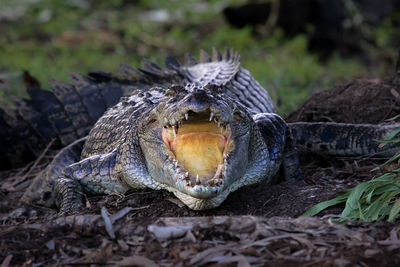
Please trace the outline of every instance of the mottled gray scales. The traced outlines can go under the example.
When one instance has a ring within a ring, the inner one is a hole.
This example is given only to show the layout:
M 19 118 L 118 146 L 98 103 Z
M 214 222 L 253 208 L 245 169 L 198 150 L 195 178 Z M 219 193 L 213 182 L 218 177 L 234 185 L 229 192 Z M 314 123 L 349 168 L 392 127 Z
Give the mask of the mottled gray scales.
M 85 108 L 86 108 L 88 115 L 93 123 L 103 114 L 105 109 L 107 108 L 105 100 L 101 90 L 99 90 L 97 86 L 91 86 L 90 81 L 85 77 L 75 74 L 71 74 L 71 78 L 74 82 L 75 89 L 79 95 Z
M 67 115 L 72 123 L 78 136 L 82 136 L 87 135 L 90 130 L 93 123 L 87 112 L 87 111 L 82 102 L 81 98 L 77 92 L 74 86 L 65 83 L 57 82 L 52 82 L 51 86 L 52 86 L 54 93 L 58 100 L 62 103 Z
M 305 151 L 309 151 L 332 155 L 339 155 L 344 156 L 348 155 L 355 156 L 365 155 L 386 156 L 391 156 L 399 150 L 399 147 L 392 147 L 388 146 L 388 149 L 379 149 L 379 140 L 382 140 L 392 132 L 400 127 L 400 123 L 388 124 L 380 124 L 376 125 L 368 124 L 329 123 L 307 123 L 299 122 L 288 124 L 292 131 L 293 139 L 297 147 Z

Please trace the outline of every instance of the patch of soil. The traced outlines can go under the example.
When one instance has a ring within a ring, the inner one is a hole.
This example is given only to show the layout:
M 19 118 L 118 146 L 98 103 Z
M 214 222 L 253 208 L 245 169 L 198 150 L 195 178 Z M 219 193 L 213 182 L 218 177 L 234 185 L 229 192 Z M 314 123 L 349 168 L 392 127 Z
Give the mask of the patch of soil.
M 3 266 L 28 265 L 40 266 L 57 265 L 120 265 L 171 266 L 249 266 L 295 266 L 302 264 L 317 266 L 354 266 L 399 265 L 400 261 L 399 227 L 389 223 L 366 224 L 353 222 L 346 225 L 337 225 L 330 221 L 331 214 L 339 214 L 343 207 L 337 207 L 324 212 L 321 218 L 295 218 L 313 205 L 336 196 L 338 192 L 372 178 L 371 169 L 381 163 L 377 158 L 335 158 L 312 154 L 303 154 L 300 159 L 304 179 L 290 183 L 286 182 L 271 186 L 261 185 L 245 188 L 231 194 L 219 208 L 206 211 L 192 211 L 177 200 L 173 194 L 163 191 L 142 190 L 129 192 L 124 196 L 88 197 L 87 207 L 80 215 L 56 218 L 56 210 L 39 207 L 28 207 L 20 205 L 18 201 L 31 180 L 52 158 L 45 156 L 30 168 L 0 173 L 0 261 Z M 394 78 L 383 81 L 359 81 L 314 95 L 296 112 L 290 115 L 289 120 L 326 121 L 336 121 L 358 123 L 376 123 L 399 113 L 400 107 L 396 92 L 400 94 L 399 85 Z
M 311 122 L 325 122 L 362 123 L 367 123 L 374 124 L 382 122 L 395 116 L 400 113 L 400 74 L 382 81 L 378 79 L 356 81 L 348 84 L 335 87 L 332 89 L 319 92 L 311 96 L 300 108 L 289 115 L 287 119 L 288 122 L 304 121 Z

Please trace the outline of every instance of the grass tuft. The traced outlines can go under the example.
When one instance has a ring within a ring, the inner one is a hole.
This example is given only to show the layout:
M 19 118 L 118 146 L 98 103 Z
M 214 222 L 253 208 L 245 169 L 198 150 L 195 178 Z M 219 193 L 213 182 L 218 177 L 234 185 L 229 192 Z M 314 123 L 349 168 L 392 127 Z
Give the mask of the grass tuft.
M 342 222 L 349 219 L 356 220 L 360 220 L 368 222 L 372 222 L 380 220 L 386 220 L 391 222 L 400 217 L 400 150 L 395 155 L 388 160 L 379 167 L 373 169 L 372 171 L 379 171 L 385 169 L 383 173 L 367 182 L 360 183 L 354 188 L 346 190 L 339 196 L 330 200 L 317 204 L 305 212 L 302 216 L 313 216 L 328 208 L 338 204 L 345 203 L 345 207 L 341 214 L 342 218 L 337 221 Z M 397 129 L 380 142 L 384 146 L 400 145 L 400 129 Z

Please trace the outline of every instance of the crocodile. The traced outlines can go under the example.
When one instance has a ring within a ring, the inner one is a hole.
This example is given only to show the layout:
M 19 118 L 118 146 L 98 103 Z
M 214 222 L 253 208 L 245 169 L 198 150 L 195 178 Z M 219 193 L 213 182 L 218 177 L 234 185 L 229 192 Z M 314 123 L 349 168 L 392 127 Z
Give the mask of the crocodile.
M 87 78 L 80 78 L 94 95 L 101 88 L 116 88 L 125 95 L 99 118 L 88 134 L 62 149 L 47 168 L 35 178 L 21 199 L 25 203 L 59 207 L 60 214 L 76 213 L 83 208 L 83 194 L 123 194 L 130 189 L 150 188 L 155 190 L 164 189 L 171 192 L 192 210 L 203 210 L 218 207 L 230 193 L 242 187 L 260 183 L 272 184 L 277 182 L 277 172 L 282 170 L 284 180 L 293 180 L 301 178 L 297 148 L 301 148 L 336 155 L 360 155 L 379 152 L 375 139 L 383 137 L 400 125 L 360 125 L 329 123 L 287 123 L 279 116 L 267 91 L 240 64 L 240 56 L 232 50 L 226 50 L 222 56 L 216 49 L 211 56 L 201 50 L 199 64 L 192 56 L 187 56 L 186 63 L 182 65 L 173 58 L 167 58 L 165 69 L 146 60 L 141 69 L 113 75 L 101 72 L 93 73 Z M 62 87 L 71 88 L 70 84 L 52 87 L 56 94 Z M 383 153 L 393 154 L 394 148 Z M 75 113 L 79 111 L 75 104 Z

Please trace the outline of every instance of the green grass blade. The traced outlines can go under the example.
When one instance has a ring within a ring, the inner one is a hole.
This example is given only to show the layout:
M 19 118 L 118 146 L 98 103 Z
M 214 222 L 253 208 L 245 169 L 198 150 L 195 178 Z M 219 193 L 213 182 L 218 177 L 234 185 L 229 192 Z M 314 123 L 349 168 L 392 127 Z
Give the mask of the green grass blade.
M 384 193 L 393 192 L 399 192 L 399 186 L 392 182 L 389 182 L 388 184 L 380 186 L 380 187 L 375 190 L 375 194 L 378 195 L 380 195 Z
M 345 208 L 342 213 L 342 216 L 346 217 L 350 217 L 349 216 L 352 210 L 358 209 L 358 203 L 360 200 L 363 194 L 369 186 L 369 184 L 367 183 L 362 183 L 358 185 L 353 189 L 350 192 L 348 199 L 347 199 Z
M 373 189 L 367 194 L 366 198 L 366 202 L 367 204 L 371 204 L 371 200 L 373 196 L 373 193 L 376 191 Z
M 386 161 L 383 165 L 385 165 L 389 164 L 393 162 L 396 162 L 400 160 L 400 151 L 398 151 L 393 157 Z
M 392 121 L 397 119 L 400 118 L 400 114 L 397 115 L 389 119 L 390 120 Z
M 356 203 L 358 204 L 358 217 L 354 217 L 356 218 L 360 218 L 360 219 L 365 221 L 365 216 L 364 218 L 363 210 L 361 206 L 361 203 L 360 202 Z
M 392 140 L 396 135 L 400 133 L 400 128 L 398 129 L 397 129 L 392 132 L 381 141 L 386 142 L 392 142 L 391 138 Z
M 319 213 L 323 210 L 332 206 L 342 203 L 344 203 L 348 197 L 348 193 L 346 191 L 346 193 L 342 195 L 327 201 L 322 202 L 315 205 L 308 210 L 301 215 L 303 216 L 313 216 Z
M 395 218 L 399 216 L 400 210 L 400 196 L 394 203 L 389 213 L 389 216 L 388 220 L 389 222 L 393 222 L 395 219 Z
M 393 192 L 389 191 L 382 194 L 374 201 L 371 205 L 367 206 L 366 211 L 364 215 L 365 217 L 365 221 L 375 221 L 379 219 L 379 218 L 388 214 L 383 213 L 384 209 L 384 208 L 388 206 L 393 197 L 397 195 L 397 192 Z

